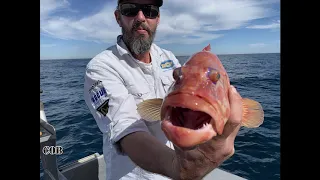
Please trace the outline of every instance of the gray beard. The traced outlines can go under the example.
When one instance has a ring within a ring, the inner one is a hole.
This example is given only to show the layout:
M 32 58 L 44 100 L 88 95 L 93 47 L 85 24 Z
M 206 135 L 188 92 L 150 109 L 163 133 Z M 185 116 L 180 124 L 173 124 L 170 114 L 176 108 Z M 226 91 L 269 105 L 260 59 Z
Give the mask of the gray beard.
M 124 42 L 127 46 L 130 51 L 135 55 L 139 55 L 144 53 L 150 50 L 152 44 L 155 36 L 156 32 L 152 32 L 148 30 L 149 36 L 147 39 L 144 39 L 144 35 L 140 35 L 136 37 L 133 34 L 135 33 L 132 31 L 127 31 L 122 27 L 123 40 Z

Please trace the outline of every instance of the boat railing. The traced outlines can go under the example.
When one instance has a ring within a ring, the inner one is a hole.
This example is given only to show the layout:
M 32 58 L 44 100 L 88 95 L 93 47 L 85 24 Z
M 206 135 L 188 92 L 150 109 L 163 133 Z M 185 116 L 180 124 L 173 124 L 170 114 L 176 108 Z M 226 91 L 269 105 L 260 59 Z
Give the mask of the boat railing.
M 44 176 L 43 174 L 44 180 L 68 180 L 61 173 L 58 169 L 56 156 L 61 150 L 58 145 L 57 147 L 56 144 L 56 133 L 55 129 L 52 125 L 48 123 L 44 112 L 44 106 L 40 99 L 40 157 L 42 164 L 43 170 Z M 40 88 L 40 93 L 42 93 L 42 91 Z

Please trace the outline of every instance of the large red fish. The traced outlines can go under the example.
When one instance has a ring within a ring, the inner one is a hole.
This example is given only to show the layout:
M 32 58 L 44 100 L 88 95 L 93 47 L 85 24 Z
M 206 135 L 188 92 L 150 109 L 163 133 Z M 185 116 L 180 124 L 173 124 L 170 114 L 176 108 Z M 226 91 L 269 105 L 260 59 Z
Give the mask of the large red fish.
M 181 67 L 174 69 L 173 76 L 175 81 L 169 89 L 168 93 L 164 99 L 151 99 L 144 101 L 138 105 L 138 111 L 142 118 L 148 121 L 162 120 L 161 126 L 168 139 L 181 148 L 190 148 L 205 142 L 218 134 L 221 135 L 223 131 L 230 114 L 230 106 L 228 96 L 228 91 L 230 84 L 228 75 L 219 58 L 214 54 L 210 52 L 210 43 L 207 47 L 191 56 L 189 60 Z M 264 117 L 264 113 L 262 107 L 259 102 L 247 98 L 243 98 L 243 109 L 242 126 L 250 128 L 258 127 L 263 123 Z

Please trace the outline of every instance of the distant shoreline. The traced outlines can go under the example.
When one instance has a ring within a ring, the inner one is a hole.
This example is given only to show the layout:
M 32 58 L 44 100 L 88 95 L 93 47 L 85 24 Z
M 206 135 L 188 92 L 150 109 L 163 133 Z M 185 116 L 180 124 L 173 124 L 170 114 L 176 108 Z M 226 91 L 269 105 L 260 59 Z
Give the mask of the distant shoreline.
M 247 55 L 262 54 L 280 54 L 280 52 L 272 52 L 268 53 L 247 53 L 231 54 L 217 54 L 218 56 L 231 55 Z M 92 57 L 90 58 L 76 58 L 60 59 L 40 59 L 40 61 L 56 60 L 87 60 L 92 59 Z M 180 57 L 189 56 L 191 55 L 176 55 L 176 57 Z

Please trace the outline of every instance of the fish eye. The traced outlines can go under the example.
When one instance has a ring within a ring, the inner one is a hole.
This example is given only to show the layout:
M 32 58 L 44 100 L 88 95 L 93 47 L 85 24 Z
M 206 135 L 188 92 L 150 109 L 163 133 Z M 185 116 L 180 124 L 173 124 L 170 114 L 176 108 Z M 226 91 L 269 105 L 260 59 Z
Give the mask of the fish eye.
M 209 69 L 207 73 L 208 78 L 214 83 L 217 83 L 220 78 L 220 74 L 217 70 L 210 68 Z
M 174 69 L 173 74 L 173 78 L 176 80 L 180 79 L 182 75 L 181 71 L 181 67 Z

